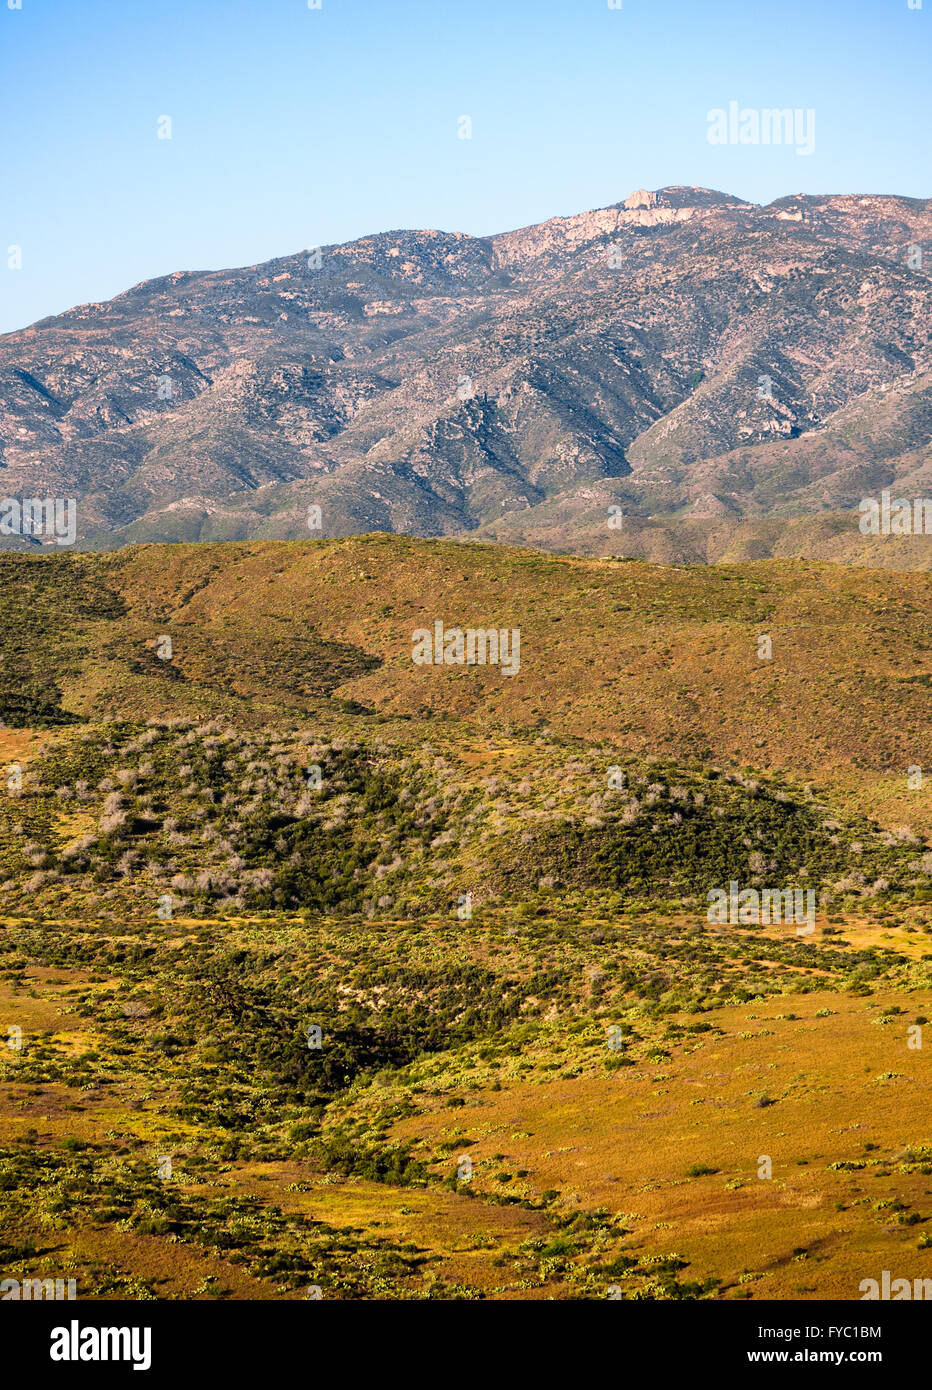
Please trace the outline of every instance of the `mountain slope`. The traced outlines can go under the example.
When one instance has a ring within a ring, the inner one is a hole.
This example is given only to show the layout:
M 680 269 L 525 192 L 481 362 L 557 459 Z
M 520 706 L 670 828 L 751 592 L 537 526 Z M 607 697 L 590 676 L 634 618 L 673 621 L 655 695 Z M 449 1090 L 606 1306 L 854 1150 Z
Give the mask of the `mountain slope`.
M 778 517 L 780 538 L 792 516 L 837 515 L 900 477 L 918 489 L 929 476 L 929 387 L 932 341 L 928 269 L 916 268 L 914 248 L 931 237 L 932 202 L 892 197 L 789 198 L 763 208 L 706 189 L 678 188 L 634 194 L 622 204 L 487 239 L 433 231 L 388 233 L 239 270 L 175 274 L 139 285 L 105 304 L 86 305 L 0 339 L 0 461 L 5 495 L 77 497 L 80 544 L 111 546 L 127 539 L 212 539 L 308 535 L 308 508 L 318 506 L 324 535 L 382 530 L 445 536 L 476 530 L 492 538 L 628 553 L 607 523 L 609 505 L 621 506 L 633 525 L 657 517 L 679 557 L 684 522 Z M 687 538 L 684 558 L 719 558 L 707 544 L 694 553 Z

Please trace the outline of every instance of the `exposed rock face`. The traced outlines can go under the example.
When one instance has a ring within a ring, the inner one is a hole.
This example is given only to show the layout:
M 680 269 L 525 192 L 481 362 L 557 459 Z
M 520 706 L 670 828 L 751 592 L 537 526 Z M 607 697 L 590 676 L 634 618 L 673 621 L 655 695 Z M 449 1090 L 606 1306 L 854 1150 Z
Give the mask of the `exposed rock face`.
M 0 494 L 78 498 L 79 542 L 110 546 L 129 540 L 308 535 L 308 507 L 320 506 L 323 535 L 383 529 L 429 534 L 480 533 L 570 545 L 603 523 L 611 501 L 643 518 L 679 513 L 711 520 L 840 511 L 891 483 L 932 494 L 932 308 L 932 202 L 893 197 L 789 197 L 763 208 L 702 188 L 638 191 L 616 205 L 485 239 L 437 231 L 396 231 L 239 270 L 174 274 L 138 285 L 107 303 L 86 305 L 0 339 Z

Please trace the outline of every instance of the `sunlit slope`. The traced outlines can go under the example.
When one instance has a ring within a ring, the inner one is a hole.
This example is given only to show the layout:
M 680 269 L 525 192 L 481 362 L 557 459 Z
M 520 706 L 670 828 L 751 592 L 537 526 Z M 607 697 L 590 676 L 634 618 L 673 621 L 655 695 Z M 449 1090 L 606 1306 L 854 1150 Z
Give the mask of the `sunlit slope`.
M 932 578 L 789 561 L 715 567 L 674 568 L 563 557 L 486 546 L 375 535 L 340 541 L 136 547 L 107 556 L 2 557 L 2 718 L 12 727 L 133 715 L 212 714 L 259 723 L 312 718 L 328 726 L 351 712 L 396 720 L 460 720 L 488 729 L 533 728 L 610 741 L 636 754 L 722 760 L 865 789 L 891 819 L 926 819 L 925 796 L 907 788 L 907 770 L 927 758 L 932 724 Z M 418 666 L 412 662 L 412 634 L 439 621 L 450 627 L 520 629 L 520 671 L 508 677 L 496 666 Z M 171 638 L 171 659 L 158 658 L 159 638 Z M 771 638 L 772 658 L 759 658 L 761 637 Z

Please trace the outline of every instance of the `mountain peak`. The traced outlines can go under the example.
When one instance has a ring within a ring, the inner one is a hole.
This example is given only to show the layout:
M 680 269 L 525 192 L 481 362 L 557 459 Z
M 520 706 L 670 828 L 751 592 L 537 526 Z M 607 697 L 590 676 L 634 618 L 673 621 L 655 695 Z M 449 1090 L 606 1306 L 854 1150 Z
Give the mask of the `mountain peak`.
M 693 208 L 709 210 L 743 207 L 750 208 L 755 206 L 733 195 L 699 186 L 668 186 L 652 191 L 642 189 L 631 193 L 624 201 L 616 206 L 628 211 L 658 208 Z

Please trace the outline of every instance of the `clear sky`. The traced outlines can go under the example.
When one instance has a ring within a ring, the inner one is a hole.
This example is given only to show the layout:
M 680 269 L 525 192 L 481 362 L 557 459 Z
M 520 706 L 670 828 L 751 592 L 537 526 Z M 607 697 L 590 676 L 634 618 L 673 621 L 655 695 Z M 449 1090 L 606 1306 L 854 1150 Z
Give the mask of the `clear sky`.
M 932 0 L 913 10 L 905 0 L 626 0 L 615 10 L 608 0 L 323 0 L 319 10 L 302 0 L 0 0 L 0 332 L 87 301 L 104 299 L 144 279 L 174 271 L 242 265 L 390 228 L 430 227 L 486 234 L 618 201 L 634 189 L 680 183 L 718 188 L 761 203 L 794 192 L 883 192 L 932 196 Z M 790 107 L 816 111 L 815 152 L 802 156 L 791 146 L 710 145 L 706 113 L 733 100 L 748 108 Z M 458 139 L 459 117 L 470 116 L 472 139 Z M 22 269 L 10 268 L 9 246 L 22 247 Z M 157 138 L 161 116 L 170 116 L 172 139 Z

